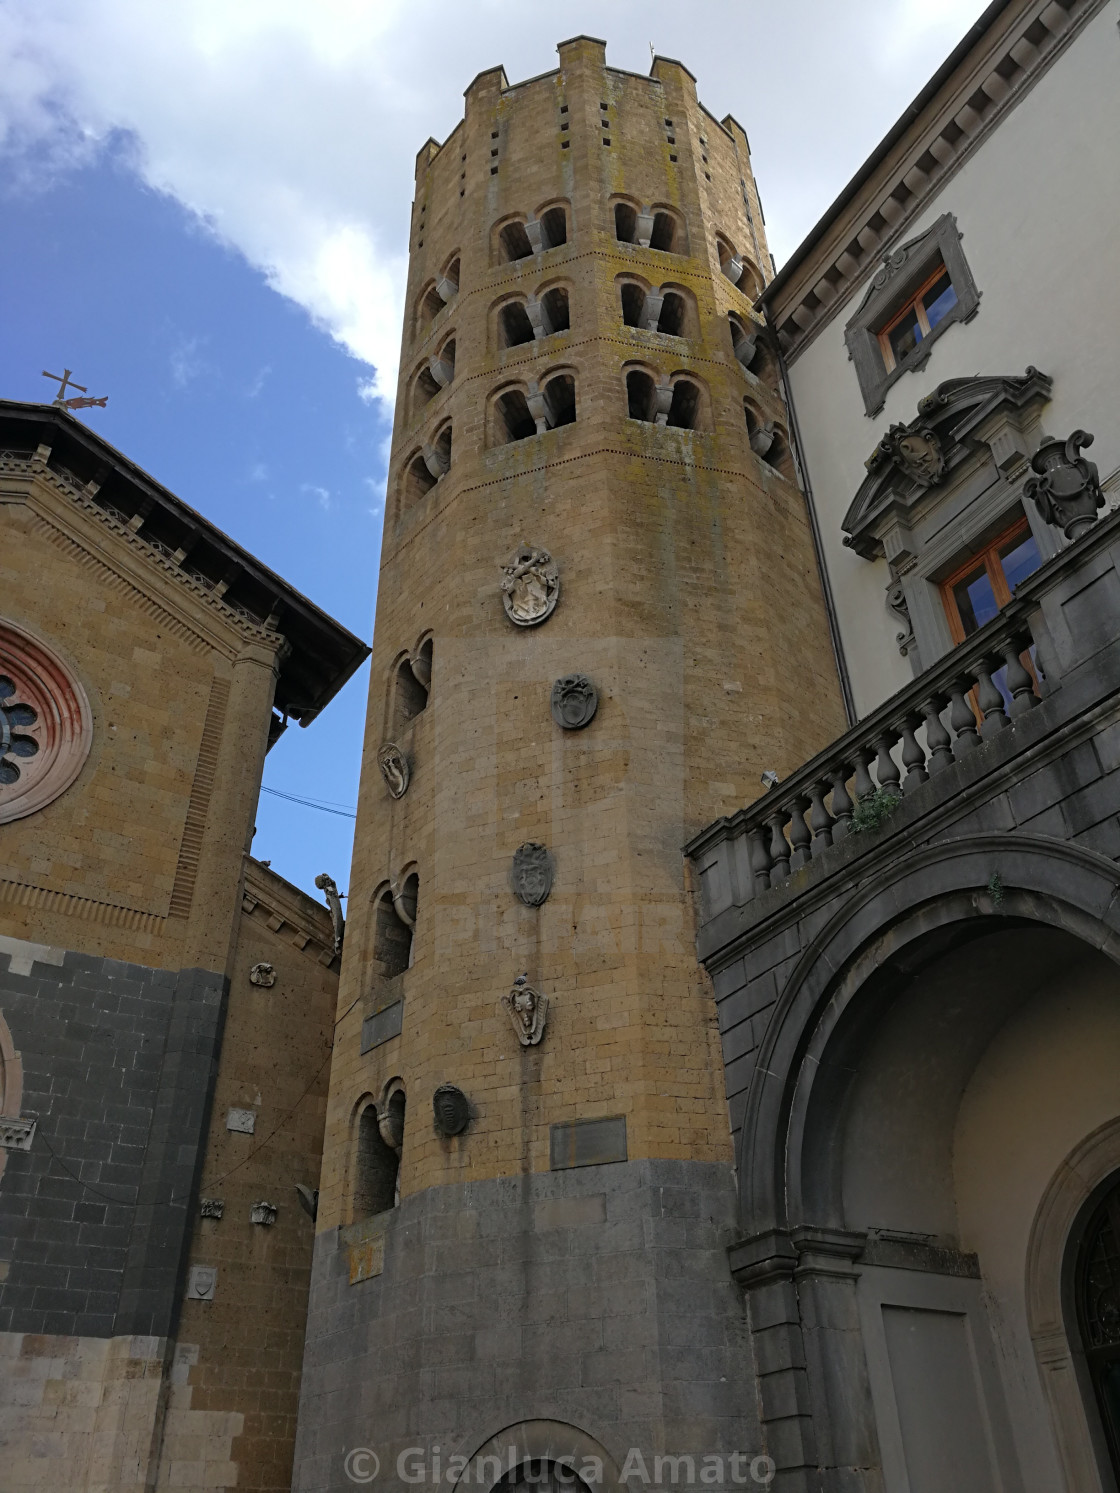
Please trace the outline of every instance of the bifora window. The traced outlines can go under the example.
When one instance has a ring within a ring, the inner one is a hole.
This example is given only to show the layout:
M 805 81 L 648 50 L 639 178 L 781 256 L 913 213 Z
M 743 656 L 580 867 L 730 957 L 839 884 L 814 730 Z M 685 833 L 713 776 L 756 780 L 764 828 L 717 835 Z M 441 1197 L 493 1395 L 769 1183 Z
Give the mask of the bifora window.
M 1025 517 L 1018 520 L 941 583 L 941 591 L 954 642 L 959 643 L 990 621 L 1010 602 L 1015 586 L 1039 567 L 1042 559 Z
M 957 296 L 948 271 L 941 263 L 916 294 L 890 321 L 877 335 L 886 370 L 890 373 L 924 339 L 928 337 L 934 329 L 957 304 Z

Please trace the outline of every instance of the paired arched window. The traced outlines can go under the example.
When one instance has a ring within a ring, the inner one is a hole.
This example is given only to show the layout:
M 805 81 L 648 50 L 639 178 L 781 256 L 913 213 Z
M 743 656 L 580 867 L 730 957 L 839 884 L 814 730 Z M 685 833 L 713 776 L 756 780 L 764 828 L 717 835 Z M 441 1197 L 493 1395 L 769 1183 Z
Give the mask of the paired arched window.
M 399 1168 L 404 1135 L 406 1096 L 403 1083 L 396 1078 L 387 1085 L 380 1105 L 370 1100 L 359 1113 L 351 1212 L 354 1221 L 388 1211 L 399 1202 Z
M 387 885 L 376 897 L 374 911 L 373 958 L 382 979 L 395 979 L 411 967 L 418 902 L 419 878 L 414 871 L 405 880 L 399 893 Z
M 538 384 L 534 381 L 509 387 L 499 392 L 492 401 L 490 426 L 490 445 L 499 445 L 511 443 L 575 421 L 577 412 L 574 374 L 564 371 L 558 371 L 549 375 Z
M 390 739 L 395 740 L 418 714 L 423 712 L 427 706 L 430 692 L 433 649 L 432 639 L 428 638 L 414 656 L 402 658 L 393 677 L 390 716 Z
M 761 273 L 749 256 L 737 250 L 731 242 L 722 234 L 716 234 L 716 244 L 721 271 L 727 279 L 753 301 L 762 291 L 764 284 Z
M 666 206 L 646 206 L 630 200 L 619 200 L 614 205 L 615 234 L 617 241 L 669 253 L 684 254 L 688 252 L 683 218 L 673 209 Z
M 750 447 L 760 459 L 790 481 L 795 481 L 795 470 L 786 432 L 778 422 L 766 418 L 748 401 L 744 401 L 744 413 Z
M 679 375 L 670 378 L 663 375 L 657 380 L 647 369 L 631 368 L 626 375 L 628 418 L 660 425 L 684 429 L 701 429 L 707 426 L 706 403 L 701 385 L 691 377 Z
M 435 282 L 430 282 L 421 291 L 417 299 L 414 322 L 414 335 L 422 336 L 446 304 L 439 293 Z
M 538 296 L 512 297 L 498 307 L 496 319 L 497 344 L 499 349 L 526 344 L 570 328 L 569 294 L 566 286 L 552 286 Z
M 663 285 L 658 289 L 652 289 L 643 282 L 629 277 L 618 281 L 623 322 L 629 326 L 658 332 L 664 335 L 686 338 L 698 336 L 698 324 L 695 302 L 691 292 L 680 286 Z
M 443 387 L 447 387 L 453 381 L 455 370 L 456 341 L 453 335 L 443 343 L 438 352 L 429 357 L 413 376 L 411 397 L 409 407 L 411 417 L 415 418 Z
M 496 226 L 493 242 L 493 260 L 497 263 L 516 262 L 565 244 L 568 239 L 568 217 L 566 203 L 554 203 L 539 210 L 537 214 L 518 215 Z

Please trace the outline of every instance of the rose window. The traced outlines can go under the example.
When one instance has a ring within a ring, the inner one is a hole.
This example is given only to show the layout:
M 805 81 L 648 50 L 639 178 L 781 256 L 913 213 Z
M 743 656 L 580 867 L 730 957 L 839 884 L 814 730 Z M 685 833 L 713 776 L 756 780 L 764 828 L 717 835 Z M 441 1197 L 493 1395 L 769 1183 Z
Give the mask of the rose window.
M 38 716 L 33 707 L 17 700 L 17 685 L 8 677 L 0 674 L 0 785 L 6 786 L 17 782 L 21 775 L 21 765 L 39 753 L 39 741 L 26 729 L 37 725 Z
M 74 783 L 87 759 L 92 743 L 92 714 L 86 694 L 73 672 L 47 645 L 15 624 L 0 619 L 0 825 L 27 816 L 52 802 Z

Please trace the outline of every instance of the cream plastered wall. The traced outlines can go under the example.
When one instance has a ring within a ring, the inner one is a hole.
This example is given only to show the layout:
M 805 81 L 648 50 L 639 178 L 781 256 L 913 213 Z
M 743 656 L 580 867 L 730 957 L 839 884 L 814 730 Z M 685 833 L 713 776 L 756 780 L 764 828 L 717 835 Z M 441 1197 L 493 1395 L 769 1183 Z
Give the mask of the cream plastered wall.
M 962 1098 L 955 1132 L 954 1171 L 961 1247 L 979 1256 L 1026 1493 L 1049 1493 L 1066 1486 L 1059 1464 L 1025 1308 L 1028 1249 L 1036 1212 L 1054 1176 L 1085 1138 L 1120 1114 L 1120 971 L 1101 955 L 1092 954 L 1045 987 L 1000 1030 L 975 1069 Z
M 844 339 L 844 326 L 866 293 L 866 278 L 792 365 L 790 378 L 858 711 L 863 716 L 913 677 L 895 642 L 899 622 L 884 603 L 889 574 L 885 560 L 866 561 L 843 547 L 841 523 L 863 477 L 865 460 L 890 424 L 914 419 L 918 400 L 946 380 L 980 373 L 1021 375 L 1029 363 L 1054 378 L 1053 399 L 1042 411 L 1045 432 L 1063 437 L 1079 426 L 1094 433 L 1097 441 L 1087 453 L 1105 479 L 1120 466 L 1120 420 L 1116 410 L 1120 379 L 1120 291 L 1116 271 L 1120 221 L 1120 62 L 1119 3 L 1103 8 L 905 231 L 899 242 L 917 237 L 945 212 L 956 215 L 965 254 L 982 296 L 978 313 L 970 323 L 952 325 L 936 343 L 925 367 L 900 379 L 889 391 L 882 411 L 868 419 Z

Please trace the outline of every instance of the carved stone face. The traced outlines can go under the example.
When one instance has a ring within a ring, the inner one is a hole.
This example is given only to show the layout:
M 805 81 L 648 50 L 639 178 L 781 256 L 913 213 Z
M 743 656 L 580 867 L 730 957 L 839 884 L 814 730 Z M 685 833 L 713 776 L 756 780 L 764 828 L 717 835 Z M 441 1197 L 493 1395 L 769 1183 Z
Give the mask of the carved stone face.
M 255 987 L 270 988 L 274 986 L 276 979 L 275 968 L 269 963 L 261 962 L 253 965 L 250 971 L 250 981 Z
M 596 712 L 598 701 L 597 692 L 593 683 L 586 675 L 573 674 L 559 679 L 553 685 L 550 704 L 553 720 L 562 728 L 570 730 L 580 729 L 589 724 Z
M 394 743 L 390 742 L 383 745 L 378 754 L 378 766 L 391 795 L 396 799 L 401 798 L 409 787 L 410 771 L 407 759 Z
M 907 433 L 898 439 L 896 449 L 898 463 L 911 477 L 925 485 L 935 485 L 945 473 L 946 465 L 939 441 L 934 432 L 917 430 Z
M 531 545 L 521 545 L 502 567 L 501 587 L 504 607 L 510 620 L 519 626 L 532 626 L 544 621 L 554 609 L 559 596 L 559 578 L 557 568 L 548 552 Z
M 525 842 L 514 854 L 511 869 L 511 885 L 516 896 L 529 907 L 541 906 L 550 893 L 553 877 L 553 865 L 551 857 L 545 845 L 535 842 Z

